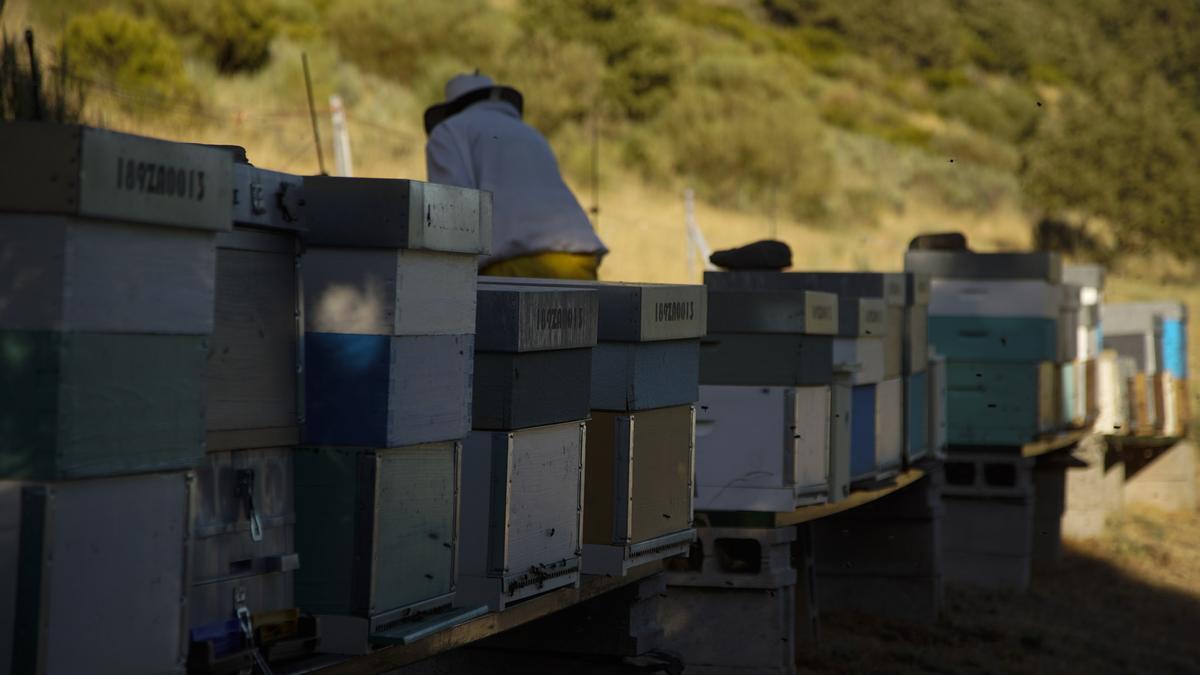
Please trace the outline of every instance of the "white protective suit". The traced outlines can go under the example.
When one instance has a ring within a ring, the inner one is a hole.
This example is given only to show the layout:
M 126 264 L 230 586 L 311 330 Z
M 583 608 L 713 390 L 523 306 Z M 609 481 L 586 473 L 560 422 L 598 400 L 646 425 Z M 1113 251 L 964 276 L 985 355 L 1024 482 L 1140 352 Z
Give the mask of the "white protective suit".
M 608 251 L 594 231 L 584 211 L 561 177 L 557 161 L 548 143 L 541 134 L 523 122 L 515 106 L 500 100 L 484 100 L 441 122 L 431 131 L 426 148 L 428 180 L 432 182 L 491 191 L 493 195 L 493 231 L 492 254 L 480 260 L 480 266 L 516 257 L 545 252 L 592 253 L 602 255 Z

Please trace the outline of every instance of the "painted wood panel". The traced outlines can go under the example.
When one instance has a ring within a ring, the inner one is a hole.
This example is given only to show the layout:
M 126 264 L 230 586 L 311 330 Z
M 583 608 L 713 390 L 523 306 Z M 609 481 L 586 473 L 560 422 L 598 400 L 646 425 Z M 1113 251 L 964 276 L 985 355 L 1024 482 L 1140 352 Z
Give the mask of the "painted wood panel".
M 481 191 L 410 180 L 321 176 L 308 176 L 304 182 L 308 230 L 305 238 L 313 246 L 406 249 L 481 254 L 491 252 L 491 192 Z
M 828 385 L 833 379 L 833 340 L 832 336 L 741 334 L 723 333 L 707 336 L 700 351 L 700 379 L 703 384 L 726 385 L 795 386 Z
M 305 341 L 307 375 L 305 379 L 306 421 L 304 434 L 307 443 L 377 447 L 393 447 L 462 438 L 470 427 L 473 348 L 473 336 L 386 336 L 307 333 Z
M 881 298 L 890 306 L 902 306 L 913 303 L 909 300 L 907 286 L 909 282 L 904 273 L 850 272 L 786 272 L 758 270 L 740 270 L 724 272 L 706 272 L 704 278 L 706 285 L 713 289 L 726 290 L 758 290 L 762 289 L 789 290 L 807 290 L 827 292 L 846 297 Z
M 875 477 L 877 468 L 875 435 L 877 422 L 876 409 L 876 384 L 871 384 L 854 385 L 852 390 L 851 417 L 851 480 L 871 479 Z
M 887 345 L 885 339 L 880 337 L 864 337 L 862 338 L 836 338 L 833 343 L 833 363 L 841 367 L 852 369 L 851 380 L 853 384 L 869 384 L 881 382 L 885 376 L 886 351 Z
M 904 374 L 924 371 L 927 367 L 929 346 L 928 333 L 928 318 L 926 306 L 913 306 L 905 309 Z
M 68 214 L 120 222 L 137 222 L 205 230 L 228 230 L 231 224 L 233 155 L 227 150 L 189 143 L 179 143 L 81 126 L 36 122 L 7 122 L 0 126 L 0 144 L 7 152 L 0 164 L 0 210 Z
M 876 388 L 876 464 L 879 471 L 896 470 L 902 465 L 904 452 L 904 387 L 902 378 L 892 378 L 880 382 Z
M 216 323 L 210 346 L 208 364 L 207 429 L 211 431 L 298 428 L 299 334 L 297 319 L 298 282 L 295 255 L 246 250 L 220 249 L 217 262 Z M 281 243 L 290 243 L 291 237 L 279 236 Z
M 278 230 L 301 231 L 305 229 L 303 185 L 303 177 L 264 169 L 239 162 L 234 165 L 233 181 L 233 221 L 238 224 L 250 225 Z
M 400 249 L 362 249 L 313 247 L 306 252 L 304 260 L 305 306 L 306 330 L 314 332 L 379 335 L 449 335 L 474 333 L 476 309 L 476 259 L 472 255 Z
M 251 574 L 277 567 L 281 559 L 294 553 L 294 480 L 291 448 L 272 448 L 216 452 L 207 454 L 202 464 L 196 469 L 195 502 L 192 525 L 194 539 L 191 577 L 198 583 L 218 578 Z M 254 540 L 253 527 L 261 527 L 260 540 Z
M 1040 430 L 1040 414 L 1053 413 L 1053 396 L 1049 400 L 1049 410 L 1044 410 L 1046 380 L 1038 363 L 948 362 L 946 366 L 947 410 L 947 439 L 950 444 L 981 445 L 1021 445 L 1036 438 Z
M 692 403 L 699 398 L 700 345 L 696 340 L 676 340 L 650 343 L 627 343 L 601 342 L 592 350 L 591 397 L 591 409 L 610 410 L 644 410 Z
M 203 453 L 205 359 L 208 351 L 207 339 L 201 336 L 141 335 L 4 331 L 0 336 L 0 422 L 0 477 L 48 480 L 191 468 L 199 463 Z
M 694 408 L 689 405 L 642 411 L 633 414 L 632 493 L 632 521 L 631 540 L 635 543 L 691 527 L 692 515 L 694 441 Z
M 929 402 L 930 396 L 927 372 L 919 372 L 905 376 L 905 394 L 904 398 L 905 418 L 905 459 L 910 462 L 924 456 L 929 448 Z
M 11 653 L 0 652 L 0 658 L 16 672 L 59 674 L 93 672 L 98 662 L 114 673 L 174 672 L 183 661 L 186 584 L 185 554 L 189 537 L 189 474 L 180 472 L 52 483 L 5 484 L 11 508 L 13 490 L 19 485 L 19 552 L 3 548 L 0 556 L 17 556 L 16 565 L 0 564 L 0 569 L 17 576 Z M 129 649 L 129 635 L 137 635 L 140 649 Z M 12 577 L 0 580 L 0 584 L 11 585 Z
M 509 430 L 558 423 L 586 418 L 590 411 L 590 385 L 592 374 L 592 349 L 573 349 L 553 351 L 518 353 L 475 353 L 472 416 L 472 427 L 476 429 Z
M 382 450 L 300 449 L 295 458 L 297 524 L 296 541 L 302 564 L 296 575 L 296 601 L 301 607 L 315 612 L 350 614 L 384 622 L 421 603 L 445 596 L 454 587 L 459 443 L 439 443 Z
M 508 498 L 505 570 L 509 575 L 538 569 L 542 565 L 576 557 L 581 547 L 579 517 L 585 430 L 583 423 L 566 423 L 511 432 L 507 473 L 511 482 Z
M 61 216 L 28 214 L 2 214 L 0 222 L 0 289 L 0 328 L 22 330 L 51 330 L 128 333 L 203 334 L 212 333 L 215 265 L 215 238 L 208 232 L 117 223 L 98 223 Z
M 1017 362 L 1047 360 L 1055 360 L 1058 354 L 1057 319 L 1032 318 L 956 316 L 930 316 L 928 342 L 949 360 L 988 360 Z

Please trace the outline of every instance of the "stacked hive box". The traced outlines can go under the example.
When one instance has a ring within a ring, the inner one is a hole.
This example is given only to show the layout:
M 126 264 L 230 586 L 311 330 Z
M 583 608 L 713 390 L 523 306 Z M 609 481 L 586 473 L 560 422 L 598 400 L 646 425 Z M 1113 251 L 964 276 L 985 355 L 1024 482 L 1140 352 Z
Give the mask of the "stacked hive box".
M 596 284 L 600 305 L 599 342 L 594 352 L 591 394 L 592 421 L 589 425 L 584 518 L 584 571 L 590 574 L 622 575 L 634 566 L 684 553 L 694 538 L 693 520 L 696 402 L 699 397 L 699 339 L 706 331 L 707 301 L 702 285 L 624 284 Z
M 1135 434 L 1142 436 L 1163 435 L 1172 437 L 1181 435 L 1187 415 L 1186 362 L 1186 306 L 1176 302 L 1104 304 L 1102 312 L 1104 346 L 1131 360 L 1133 373 L 1129 373 L 1129 389 L 1130 419 Z
M 851 428 L 849 415 L 838 415 L 836 411 L 850 411 L 851 391 L 847 376 L 834 385 L 833 342 L 839 330 L 839 303 L 832 293 L 785 289 L 748 289 L 720 286 L 723 275 L 712 274 L 708 280 L 708 343 L 703 347 L 696 451 L 697 509 L 712 511 L 790 511 L 798 506 L 843 497 L 849 490 Z M 857 324 L 860 317 L 855 306 L 846 322 Z
M 180 672 L 184 666 L 192 473 L 204 456 L 205 362 L 212 332 L 217 231 L 229 230 L 233 160 L 228 151 L 48 123 L 0 125 L 0 254 L 0 387 L 0 634 L 0 669 L 6 672 L 89 673 L 100 663 L 110 672 L 139 673 Z
M 588 289 L 513 285 L 488 282 L 479 284 L 473 430 L 464 448 L 462 510 L 463 541 L 459 577 L 459 595 L 461 602 L 485 604 L 494 610 L 552 589 L 579 584 L 580 567 L 585 430 L 589 407 L 592 350 L 597 338 L 597 293 Z
M 910 250 L 906 254 L 906 269 L 932 276 L 929 309 L 929 343 L 946 359 L 948 440 L 949 445 L 1021 445 L 1057 428 L 1060 407 L 1055 392 L 1058 379 L 1055 363 L 1065 346 L 1058 338 L 1062 315 L 1060 259 L 1053 253 L 1003 254 L 979 254 L 967 251 Z
M 1064 267 L 1064 281 L 1078 288 L 1078 319 L 1075 331 L 1075 355 L 1076 381 L 1081 391 L 1075 413 L 1075 421 L 1079 426 L 1094 422 L 1101 414 L 1100 380 L 1102 339 L 1100 321 L 1100 309 L 1104 285 L 1104 269 L 1098 265 L 1074 265 Z
M 599 305 L 598 343 L 592 353 L 590 398 L 591 416 L 587 436 L 583 571 L 590 574 L 622 575 L 632 566 L 684 553 L 694 537 L 692 525 L 694 458 L 695 403 L 698 397 L 699 339 L 705 332 L 707 307 L 703 286 L 509 279 L 503 283 L 561 288 L 591 288 L 597 292 Z
M 252 665 L 252 647 L 277 656 L 314 645 L 315 625 L 300 622 L 293 598 L 293 573 L 299 563 L 294 544 L 293 452 L 299 439 L 299 234 L 303 227 L 302 178 L 254 168 L 242 159 L 234 166 L 233 230 L 217 235 L 215 325 L 208 356 L 207 454 L 197 473 L 195 512 L 193 517 L 192 588 L 189 609 L 191 670 L 212 673 Z M 286 635 L 287 640 L 261 640 L 249 645 L 242 638 L 248 618 L 251 630 Z
M 414 627 L 404 620 L 451 604 L 455 587 L 460 443 L 469 431 L 475 314 L 476 256 L 490 248 L 490 193 L 405 180 L 305 178 L 307 233 L 303 272 L 305 291 L 305 419 L 303 446 L 294 457 L 297 550 L 303 561 L 295 580 L 296 603 L 305 610 L 339 619 L 322 620 L 322 633 L 336 629 L 344 651 L 362 651 L 368 643 L 404 641 Z

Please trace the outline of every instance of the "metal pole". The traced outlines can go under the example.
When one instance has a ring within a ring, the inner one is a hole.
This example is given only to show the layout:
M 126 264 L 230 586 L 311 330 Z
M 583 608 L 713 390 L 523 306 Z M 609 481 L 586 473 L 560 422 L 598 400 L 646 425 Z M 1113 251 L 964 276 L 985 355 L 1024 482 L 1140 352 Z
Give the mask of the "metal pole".
M 331 120 L 335 166 L 335 175 L 349 177 L 353 175 L 351 151 L 346 117 L 342 99 L 335 94 L 330 97 Z
M 319 132 L 318 122 L 316 114 L 310 73 L 307 56 L 306 52 L 302 52 L 302 63 L 307 93 L 307 97 L 317 153 L 319 169 L 321 175 L 327 175 L 324 165 L 322 147 Z

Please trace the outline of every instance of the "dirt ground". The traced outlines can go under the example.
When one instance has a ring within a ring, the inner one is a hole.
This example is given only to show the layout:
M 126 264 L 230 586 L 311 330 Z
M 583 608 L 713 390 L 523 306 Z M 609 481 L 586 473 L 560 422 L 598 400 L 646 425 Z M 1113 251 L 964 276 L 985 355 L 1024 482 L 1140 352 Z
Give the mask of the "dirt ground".
M 821 643 L 799 661 L 800 672 L 843 673 L 1084 673 L 1092 674 L 1159 673 L 1200 673 L 1200 513 L 1168 513 L 1135 506 L 1110 524 L 1102 539 L 1067 543 L 1063 562 L 1051 570 L 1039 570 L 1027 595 L 991 594 L 950 587 L 946 588 L 946 611 L 938 625 L 920 627 L 852 614 L 826 614 L 823 618 Z

